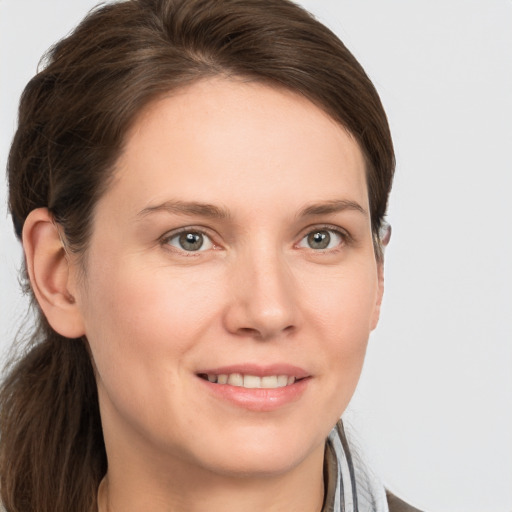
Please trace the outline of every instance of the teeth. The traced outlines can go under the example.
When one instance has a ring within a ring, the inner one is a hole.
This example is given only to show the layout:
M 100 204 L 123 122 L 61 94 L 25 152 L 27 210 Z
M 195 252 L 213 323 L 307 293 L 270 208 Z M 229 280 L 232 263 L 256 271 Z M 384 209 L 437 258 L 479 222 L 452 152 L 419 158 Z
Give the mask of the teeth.
M 282 375 L 277 375 L 260 377 L 252 375 L 243 375 L 239 373 L 234 373 L 232 374 L 219 374 L 221 375 L 209 374 L 206 376 L 208 381 L 212 383 L 223 384 L 228 384 L 233 386 L 242 387 L 250 389 L 258 388 L 271 389 L 288 386 L 293 384 L 296 382 L 296 378 L 292 376 Z
M 227 383 L 230 385 L 237 386 L 243 386 L 244 384 L 244 378 L 241 374 L 237 373 L 235 373 L 229 375 Z
M 284 387 L 288 385 L 288 383 L 289 377 L 288 377 L 285 375 L 281 375 L 277 377 L 277 387 Z M 293 381 L 295 380 L 294 377 L 290 377 L 294 380 Z
M 261 386 L 259 387 L 266 388 L 274 388 L 278 387 L 278 377 L 276 376 L 266 376 L 261 378 Z
M 245 375 L 243 379 L 243 387 L 248 388 L 261 388 L 261 378 L 257 376 Z

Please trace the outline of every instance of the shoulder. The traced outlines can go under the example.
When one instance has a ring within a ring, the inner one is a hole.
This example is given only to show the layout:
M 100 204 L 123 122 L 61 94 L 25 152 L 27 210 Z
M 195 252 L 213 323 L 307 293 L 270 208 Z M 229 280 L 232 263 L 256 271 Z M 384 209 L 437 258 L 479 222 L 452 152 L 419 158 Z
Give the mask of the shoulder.
M 399 498 L 397 497 L 387 490 L 386 491 L 386 495 L 388 503 L 389 508 L 389 512 L 421 512 L 420 510 L 408 504 Z

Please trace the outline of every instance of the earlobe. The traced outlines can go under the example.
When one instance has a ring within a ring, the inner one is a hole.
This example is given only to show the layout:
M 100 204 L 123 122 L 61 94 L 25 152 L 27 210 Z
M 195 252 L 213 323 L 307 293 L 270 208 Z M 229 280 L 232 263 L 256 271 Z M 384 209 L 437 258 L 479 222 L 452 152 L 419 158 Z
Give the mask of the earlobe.
M 28 216 L 23 226 L 23 245 L 25 253 L 27 270 L 33 292 L 40 307 L 52 328 L 61 335 L 70 338 L 77 338 L 85 334 L 82 316 L 71 286 L 71 265 L 57 227 L 50 212 L 45 208 L 34 209 Z

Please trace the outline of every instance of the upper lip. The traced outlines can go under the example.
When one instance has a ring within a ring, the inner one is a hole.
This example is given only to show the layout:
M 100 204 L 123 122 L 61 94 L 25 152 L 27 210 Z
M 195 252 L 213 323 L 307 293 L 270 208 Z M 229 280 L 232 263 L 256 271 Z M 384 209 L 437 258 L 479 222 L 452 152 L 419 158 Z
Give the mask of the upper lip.
M 309 377 L 311 374 L 301 367 L 284 363 L 276 363 L 268 365 L 261 365 L 250 363 L 245 363 L 241 364 L 234 364 L 225 366 L 203 369 L 196 373 L 199 375 L 213 375 L 232 374 L 236 373 L 244 375 L 250 375 L 262 377 L 269 376 L 275 376 L 284 375 L 298 379 Z

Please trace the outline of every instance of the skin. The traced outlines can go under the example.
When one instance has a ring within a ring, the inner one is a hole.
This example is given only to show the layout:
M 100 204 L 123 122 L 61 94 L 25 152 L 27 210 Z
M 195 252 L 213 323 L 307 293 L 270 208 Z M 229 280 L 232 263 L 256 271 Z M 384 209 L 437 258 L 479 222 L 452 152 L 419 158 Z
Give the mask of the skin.
M 29 270 L 36 295 L 52 326 L 63 335 L 87 336 L 95 365 L 109 469 L 99 492 L 100 510 L 121 511 L 320 511 L 323 497 L 322 465 L 325 439 L 352 397 L 363 363 L 369 333 L 377 324 L 383 288 L 381 266 L 374 258 L 363 154 L 352 136 L 319 108 L 295 93 L 260 84 L 218 78 L 197 83 L 151 104 L 139 117 L 127 137 L 124 151 L 117 163 L 113 181 L 96 206 L 92 234 L 83 269 L 63 252 L 54 226 L 44 209 L 31 213 L 24 232 Z M 309 375 L 303 392 L 295 399 L 271 410 L 252 410 L 210 394 L 198 371 L 241 363 L 287 363 L 301 368 Z M 204 244 L 199 251 L 185 251 L 175 233 L 184 227 L 188 233 L 204 232 Z M 319 231 L 332 237 L 327 249 L 311 247 L 308 235 Z M 189 202 L 212 205 L 224 214 L 212 216 L 212 208 L 175 208 Z

